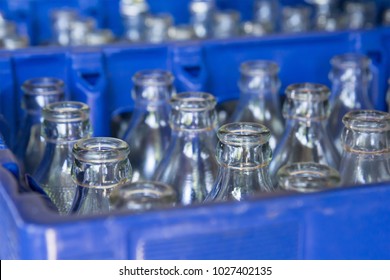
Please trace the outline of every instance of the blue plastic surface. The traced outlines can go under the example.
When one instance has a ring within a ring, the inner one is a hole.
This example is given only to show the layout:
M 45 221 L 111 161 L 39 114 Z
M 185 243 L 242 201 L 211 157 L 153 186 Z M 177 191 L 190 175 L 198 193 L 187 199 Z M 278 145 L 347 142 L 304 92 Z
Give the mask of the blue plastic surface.
M 389 259 L 390 253 L 390 183 L 385 184 L 341 189 L 306 195 L 279 193 L 238 203 L 221 203 L 165 210 L 132 215 L 124 212 L 92 217 L 59 216 L 48 209 L 43 197 L 35 193 L 21 193 L 19 184 L 11 173 L 0 165 L 0 259 L 7 259 L 254 259 Z M 277 35 L 259 39 L 244 38 L 233 40 L 220 40 L 200 42 L 171 43 L 157 46 L 145 45 L 114 45 L 101 48 L 62 48 L 31 49 L 0 53 L 0 97 L 1 111 L 14 131 L 20 120 L 20 87 L 24 80 L 44 75 L 49 75 L 63 79 L 67 85 L 67 98 L 86 102 L 90 105 L 95 135 L 110 135 L 110 120 L 117 112 L 129 109 L 134 105 L 130 96 L 132 84 L 131 77 L 137 70 L 156 68 L 168 69 L 175 74 L 178 91 L 193 90 L 203 90 L 215 94 L 220 101 L 239 97 L 237 82 L 239 76 L 238 67 L 241 62 L 250 59 L 272 59 L 280 64 L 283 90 L 289 84 L 299 82 L 315 82 L 329 84 L 330 57 L 345 52 L 359 52 L 372 57 L 378 79 L 378 96 L 371 97 L 378 109 L 385 109 L 385 93 L 390 72 L 390 29 L 383 28 L 367 31 L 306 34 L 291 36 Z M 7 157 L 0 154 L 0 161 Z

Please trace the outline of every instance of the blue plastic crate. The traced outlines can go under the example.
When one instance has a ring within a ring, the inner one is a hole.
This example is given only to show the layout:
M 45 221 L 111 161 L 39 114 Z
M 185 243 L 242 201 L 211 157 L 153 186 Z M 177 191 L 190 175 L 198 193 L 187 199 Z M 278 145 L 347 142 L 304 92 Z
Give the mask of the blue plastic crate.
M 28 35 L 32 45 L 47 44 L 52 37 L 50 18 L 50 12 L 55 9 L 66 7 L 77 9 L 82 14 L 95 18 L 100 28 L 110 28 L 116 36 L 120 37 L 123 33 L 123 26 L 119 8 L 119 4 L 120 0 L 0 0 L 0 10 L 3 11 L 8 18 L 17 22 L 19 31 L 23 34 Z M 190 0 L 147 0 L 150 6 L 151 13 L 170 13 L 174 18 L 175 24 L 189 23 L 190 14 L 189 9 Z M 249 20 L 253 18 L 253 6 L 254 0 L 216 0 L 218 9 L 234 9 L 239 11 L 243 20 Z M 390 2 L 387 0 L 371 0 L 377 3 L 379 13 L 386 7 L 390 7 Z M 305 0 L 280 0 L 281 5 L 288 5 L 305 4 Z M 342 3 L 347 0 L 341 0 Z
M 390 259 L 390 183 L 341 189 L 306 195 L 279 193 L 238 203 L 220 203 L 179 208 L 133 215 L 123 212 L 91 217 L 59 216 L 48 209 L 40 196 L 34 193 L 22 193 L 8 166 L 1 163 L 10 161 L 8 150 L 0 150 L 0 257 L 4 259 L 13 258 L 24 259 L 246 259 Z M 271 59 L 280 64 L 283 90 L 289 84 L 299 82 L 317 82 L 329 85 L 330 57 L 347 52 L 360 52 L 372 58 L 378 79 L 378 96 L 371 96 L 378 109 L 385 109 L 385 93 L 390 72 L 390 30 L 385 28 L 368 31 L 306 34 L 298 35 L 276 35 L 259 39 L 244 38 L 233 40 L 214 40 L 198 42 L 171 43 L 157 46 L 145 45 L 115 45 L 98 48 L 61 48 L 31 49 L 0 53 L 0 97 L 1 111 L 11 123 L 10 128 L 16 128 L 20 120 L 21 85 L 26 79 L 47 75 L 63 79 L 67 85 L 67 98 L 87 102 L 91 107 L 92 120 L 96 135 L 110 135 L 110 120 L 119 112 L 131 109 L 133 104 L 130 95 L 132 84 L 131 77 L 137 70 L 159 68 L 171 70 L 176 78 L 175 83 L 179 91 L 192 90 L 203 90 L 215 94 L 220 102 L 238 97 L 239 93 L 237 85 L 239 64 L 248 59 Z

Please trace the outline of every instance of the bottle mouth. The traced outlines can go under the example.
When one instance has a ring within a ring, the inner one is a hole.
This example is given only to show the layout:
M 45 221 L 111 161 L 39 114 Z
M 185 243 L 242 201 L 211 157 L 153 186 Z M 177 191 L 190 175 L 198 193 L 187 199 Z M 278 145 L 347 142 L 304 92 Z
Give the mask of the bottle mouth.
M 79 140 L 73 147 L 73 153 L 74 157 L 80 161 L 86 162 L 97 163 L 106 163 L 123 160 L 127 158 L 130 152 L 128 144 L 124 141 L 116 138 L 104 137 L 94 137 L 96 138 L 91 138 Z
M 343 118 L 343 122 L 346 128 L 359 131 L 374 132 L 382 132 L 390 130 L 390 113 L 374 110 L 357 110 L 353 111 L 347 113 Z
M 42 77 L 38 78 L 35 78 L 25 81 L 22 86 L 22 89 L 25 95 L 51 95 L 62 94 L 64 91 L 64 82 L 60 79 L 49 77 Z
M 267 75 L 274 75 L 278 73 L 279 71 L 279 65 L 272 61 L 262 60 L 255 60 L 253 61 L 249 61 L 243 62 L 240 66 L 240 71 L 242 75 L 246 75 L 251 77 L 255 77 Z
M 285 190 L 303 192 L 303 193 L 320 191 L 327 188 L 338 186 L 341 180 L 338 171 L 326 165 L 321 164 L 312 162 L 300 162 L 283 166 L 277 173 L 277 178 L 279 187 Z
M 148 210 L 153 208 L 157 208 L 174 206 L 177 200 L 177 194 L 173 187 L 166 184 L 160 182 L 150 181 L 140 181 L 123 185 L 114 191 L 110 197 L 110 201 L 114 208 L 118 209 L 139 210 Z
M 324 85 L 320 84 L 308 83 L 304 83 L 300 84 L 295 84 L 288 86 L 286 90 L 286 94 L 287 98 L 295 100 L 306 101 L 323 101 L 328 100 L 330 93 L 330 91 L 328 87 Z
M 90 109 L 88 105 L 81 102 L 66 101 L 62 102 L 57 102 L 49 104 L 43 108 L 43 118 L 48 121 L 59 122 L 74 122 L 88 120 L 89 116 Z
M 362 54 L 356 53 L 345 53 L 347 54 L 343 54 L 335 56 L 331 59 L 331 65 L 334 67 L 345 70 L 351 69 L 355 69 L 368 68 L 371 64 L 371 59 L 366 56 Z
M 185 92 L 174 95 L 170 102 L 172 109 L 181 111 L 186 112 L 197 112 L 214 110 L 216 105 L 216 99 L 212 94 L 203 92 Z
M 271 134 L 270 130 L 265 126 L 258 123 L 240 122 L 236 123 L 232 123 L 226 124 L 219 128 L 217 135 L 220 141 L 226 145 L 243 146 L 255 146 L 262 145 L 268 142 L 270 138 Z
M 170 85 L 173 83 L 174 79 L 173 75 L 168 71 L 164 70 L 156 69 L 152 70 L 146 70 L 140 71 L 135 74 L 132 79 L 134 84 L 140 86 L 163 86 Z

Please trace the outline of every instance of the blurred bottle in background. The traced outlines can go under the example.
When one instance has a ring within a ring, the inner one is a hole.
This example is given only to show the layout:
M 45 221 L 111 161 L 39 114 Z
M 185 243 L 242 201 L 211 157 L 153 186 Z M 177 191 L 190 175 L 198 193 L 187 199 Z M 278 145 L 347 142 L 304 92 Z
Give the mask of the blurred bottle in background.
M 124 36 L 128 41 L 133 42 L 138 42 L 144 40 L 145 32 L 145 22 L 146 16 L 149 12 L 149 6 L 146 0 L 120 0 L 120 12 L 125 31 Z
M 313 29 L 321 31 L 335 31 L 341 28 L 341 24 L 339 6 L 340 5 L 339 0 L 306 0 L 307 3 L 314 5 L 315 9 L 314 21 L 315 21 Z
M 168 41 L 169 37 L 168 31 L 173 25 L 173 18 L 171 15 L 167 14 L 157 14 L 155 15 L 147 15 L 145 19 L 145 39 L 147 42 L 154 43 L 161 43 L 167 41 Z
M 376 6 L 375 2 L 364 0 L 356 0 L 352 1 L 346 1 L 344 4 L 344 12 L 345 16 L 344 23 L 344 27 L 348 29 L 356 29 L 373 28 L 376 24 Z
M 192 0 L 189 7 L 191 16 L 190 17 L 190 22 L 194 29 L 195 34 L 197 38 L 203 39 L 208 38 L 212 36 L 213 22 L 214 15 L 215 11 L 215 0 Z
M 240 15 L 237 11 L 233 10 L 226 10 L 222 11 L 217 11 L 214 13 L 213 24 L 213 37 L 216 38 L 226 38 L 235 37 L 240 35 Z
M 253 21 L 256 23 L 260 24 L 263 28 L 265 32 L 265 34 L 268 34 L 276 32 L 277 28 L 277 21 L 279 9 L 279 1 L 277 0 L 255 0 L 254 3 L 254 12 Z
M 285 33 L 297 33 L 306 32 L 310 30 L 311 26 L 311 12 L 310 7 L 306 6 L 284 6 L 282 9 L 282 25 L 281 30 Z

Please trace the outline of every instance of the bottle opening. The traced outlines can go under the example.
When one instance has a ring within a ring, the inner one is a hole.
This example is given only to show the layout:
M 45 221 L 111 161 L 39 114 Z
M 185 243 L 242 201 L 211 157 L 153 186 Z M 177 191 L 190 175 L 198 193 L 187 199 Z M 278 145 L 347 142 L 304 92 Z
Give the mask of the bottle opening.
M 62 94 L 64 91 L 64 82 L 61 80 L 56 78 L 46 77 L 42 77 L 40 78 L 35 78 L 28 80 L 27 81 L 23 83 L 22 88 L 23 92 L 28 95 L 53 95 Z
M 90 109 L 88 105 L 81 102 L 64 101 L 66 102 L 57 102 L 49 104 L 43 108 L 43 115 L 44 119 L 48 121 L 59 122 L 74 122 L 88 120 L 89 116 Z
M 170 102 L 173 109 L 176 110 L 191 112 L 196 112 L 214 110 L 216 105 L 216 100 L 214 96 L 208 93 L 200 92 L 186 92 L 177 94 L 172 97 Z
M 343 122 L 345 127 L 353 130 L 357 130 L 371 132 L 381 132 L 390 130 L 390 114 L 385 112 L 374 110 L 358 110 L 352 111 L 347 113 L 343 118 Z
M 260 76 L 276 74 L 279 72 L 279 67 L 276 63 L 272 61 L 261 60 L 257 60 L 255 61 L 247 61 L 241 64 L 240 69 L 241 74 L 253 77 Z
M 283 167 L 278 171 L 277 175 L 277 179 L 279 187 L 285 190 L 295 191 L 300 192 L 313 192 L 322 190 L 327 188 L 332 187 L 339 185 L 340 181 L 340 176 L 338 172 L 334 169 L 326 165 L 316 163 L 312 162 L 301 162 L 287 165 Z
M 287 87 L 286 92 L 286 96 L 291 99 L 305 101 L 324 101 L 328 99 L 330 94 L 330 92 L 329 88 L 324 85 L 320 84 L 308 83 L 303 83 L 301 84 L 294 84 Z
M 345 54 L 339 55 L 333 57 L 331 60 L 331 65 L 334 67 L 339 68 L 344 70 L 353 69 L 359 69 L 363 68 L 364 69 L 369 67 L 371 63 L 371 59 L 366 56 L 362 54 L 356 53 L 349 53 Z
M 134 75 L 132 79 L 134 83 L 135 84 L 139 86 L 165 86 L 170 85 L 173 83 L 174 79 L 173 75 L 168 71 L 164 70 L 144 70 L 138 72 Z
M 75 144 L 73 148 L 73 154 L 75 158 L 81 161 L 87 162 L 98 163 L 104 163 L 123 160 L 127 158 L 130 152 L 128 144 L 124 141 L 116 138 L 104 137 L 96 137 L 94 138 L 82 139 Z
M 232 123 L 224 125 L 219 129 L 217 135 L 220 141 L 225 144 L 229 145 L 244 146 L 255 146 L 262 145 L 268 142 L 270 138 L 271 134 L 270 130 L 266 126 L 256 123 L 252 123 L 241 122 L 237 123 Z

